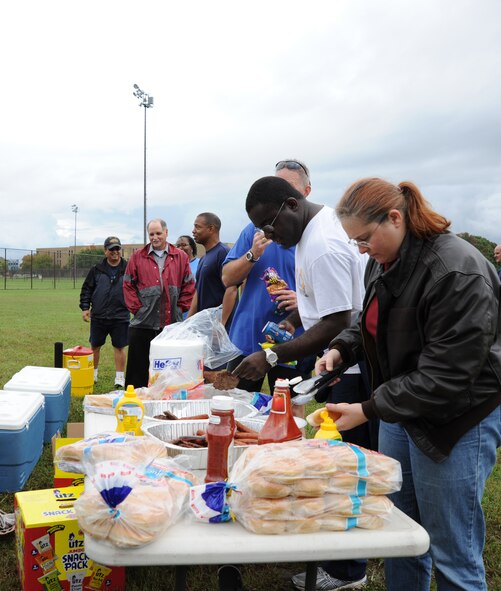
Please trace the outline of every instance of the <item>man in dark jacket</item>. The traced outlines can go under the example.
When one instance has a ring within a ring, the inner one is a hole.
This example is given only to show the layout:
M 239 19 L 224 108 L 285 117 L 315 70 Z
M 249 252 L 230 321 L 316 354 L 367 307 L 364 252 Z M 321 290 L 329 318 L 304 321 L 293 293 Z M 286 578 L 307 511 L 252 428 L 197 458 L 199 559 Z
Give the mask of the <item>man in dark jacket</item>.
M 82 286 L 80 297 L 80 304 L 83 320 L 90 323 L 90 336 L 89 340 L 94 354 L 94 382 L 97 382 L 101 347 L 105 344 L 107 335 L 110 335 L 114 352 L 116 373 L 114 382 L 115 387 L 123 388 L 125 383 L 124 373 L 126 360 L 126 353 L 125 348 L 128 343 L 128 331 L 130 314 L 125 304 L 123 292 L 123 278 L 127 262 L 121 256 L 121 242 L 117 237 L 111 236 L 106 239 L 104 244 L 105 254 L 103 261 L 91 268 Z

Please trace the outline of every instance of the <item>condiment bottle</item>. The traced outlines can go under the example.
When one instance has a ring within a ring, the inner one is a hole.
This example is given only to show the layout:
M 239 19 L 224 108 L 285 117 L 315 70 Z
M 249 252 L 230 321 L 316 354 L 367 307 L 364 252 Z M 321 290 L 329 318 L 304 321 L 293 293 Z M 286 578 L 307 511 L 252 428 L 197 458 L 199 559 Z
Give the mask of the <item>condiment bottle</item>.
M 143 435 L 141 428 L 145 411 L 143 402 L 136 394 L 133 385 L 128 385 L 126 390 L 121 398 L 117 403 L 115 407 L 115 413 L 117 420 L 117 432 L 124 432 L 131 435 Z
M 342 437 L 337 428 L 336 424 L 330 416 L 327 410 L 320 412 L 320 417 L 322 418 L 322 422 L 319 428 L 315 434 L 313 438 L 333 439 L 338 440 L 342 440 Z
M 214 396 L 211 400 L 211 413 L 207 430 L 208 453 L 207 466 L 207 473 L 205 478 L 205 482 L 213 482 L 226 481 L 228 478 L 228 454 L 230 446 L 233 441 L 235 430 L 234 407 L 234 402 L 232 398 L 228 396 Z
M 297 440 L 302 438 L 302 434 L 295 421 L 292 410 L 288 379 L 277 379 L 275 383 L 270 412 L 269 416 L 258 436 L 258 444 L 277 443 L 292 440 Z

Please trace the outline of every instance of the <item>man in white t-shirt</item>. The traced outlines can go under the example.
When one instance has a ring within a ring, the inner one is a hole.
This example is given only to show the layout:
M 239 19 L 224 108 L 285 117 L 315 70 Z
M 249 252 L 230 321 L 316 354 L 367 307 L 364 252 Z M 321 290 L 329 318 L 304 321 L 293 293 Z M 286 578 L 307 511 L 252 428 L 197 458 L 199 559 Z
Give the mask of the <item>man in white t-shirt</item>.
M 274 365 L 306 356 L 323 350 L 338 333 L 352 324 L 362 309 L 364 286 L 363 278 L 367 257 L 351 244 L 332 208 L 311 202 L 281 177 L 265 177 L 255 182 L 250 189 L 246 201 L 246 210 L 254 226 L 263 230 L 262 245 L 274 242 L 286 249 L 296 245 L 295 268 L 297 309 L 279 324 L 293 334 L 297 327 L 303 325 L 305 332 L 293 340 L 247 356 L 232 372 L 241 378 L 256 380 L 265 374 Z M 333 590 L 362 588 L 367 581 L 365 560 L 344 560 L 324 562 L 317 572 L 317 588 Z M 370 392 L 358 366 L 348 369 L 340 382 L 330 389 L 328 401 L 361 402 L 369 398 Z M 356 428 L 342 433 L 344 440 L 366 447 L 376 447 L 374 425 L 365 424 L 363 429 Z M 305 572 L 291 578 L 296 589 L 305 589 Z
M 263 231 L 262 244 L 273 241 L 285 248 L 296 246 L 295 272 L 298 309 L 290 314 L 280 325 L 292 332 L 302 324 L 306 332 L 290 342 L 277 345 L 267 352 L 256 352 L 245 358 L 240 365 L 233 370 L 233 374 L 249 379 L 257 379 L 266 373 L 271 365 L 296 359 L 326 348 L 331 339 L 345 328 L 349 327 L 362 308 L 364 288 L 363 277 L 366 260 L 350 242 L 332 208 L 311 202 L 283 179 L 275 177 L 264 177 L 253 184 L 247 196 L 246 209 L 252 223 Z

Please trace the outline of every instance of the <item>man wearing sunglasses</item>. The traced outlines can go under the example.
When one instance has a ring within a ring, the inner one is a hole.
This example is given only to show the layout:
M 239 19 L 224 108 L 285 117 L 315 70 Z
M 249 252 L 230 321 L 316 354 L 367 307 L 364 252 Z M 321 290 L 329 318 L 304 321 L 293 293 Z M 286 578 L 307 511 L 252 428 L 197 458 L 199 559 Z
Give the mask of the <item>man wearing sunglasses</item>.
M 93 351 L 94 365 L 94 382 L 97 382 L 101 347 L 105 344 L 106 338 L 109 334 L 113 347 L 116 373 L 114 382 L 115 388 L 123 388 L 125 384 L 124 379 L 124 373 L 126 361 L 126 347 L 128 343 L 128 331 L 130 314 L 125 304 L 123 292 L 123 279 L 127 262 L 121 255 L 121 243 L 118 237 L 110 236 L 104 242 L 105 258 L 99 263 L 91 268 L 82 286 L 80 296 L 80 305 L 83 320 L 90 323 L 90 336 L 89 340 Z
M 243 360 L 232 372 L 241 379 L 256 380 L 276 364 L 303 357 L 325 349 L 332 338 L 355 321 L 362 307 L 364 289 L 363 276 L 367 257 L 360 254 L 357 248 L 351 244 L 332 208 L 313 203 L 282 178 L 264 177 L 253 184 L 249 191 L 246 202 L 246 210 L 253 224 L 262 230 L 262 244 L 272 242 L 285 250 L 295 246 L 295 274 L 297 294 L 297 310 L 293 310 L 279 325 L 295 335 L 293 340 L 273 347 L 273 357 L 262 352 L 254 352 Z M 344 560 L 323 563 L 317 574 L 317 589 L 331 590 L 354 589 L 363 587 L 367 581 L 365 560 Z M 370 394 L 359 368 L 355 366 L 347 371 L 340 383 L 331 388 L 328 400 L 350 402 L 356 400 L 360 402 L 369 398 Z M 343 440 L 367 447 L 375 447 L 375 442 L 371 436 L 373 425 L 365 425 L 365 429 L 356 428 L 342 433 Z M 300 590 L 305 588 L 305 572 L 292 577 L 293 585 Z M 298 336 L 297 329 L 300 325 L 306 331 Z
M 282 249 L 271 240 L 266 239 L 260 230 L 256 229 L 253 224 L 248 224 L 243 230 L 223 263 L 222 280 L 227 287 L 245 284 L 233 318 L 229 335 L 232 342 L 242 351 L 243 355 L 230 362 L 227 367 L 230 372 L 247 356 L 261 349 L 259 343 L 265 341 L 261 331 L 268 321 L 278 323 L 288 315 L 296 306 L 294 266 L 294 248 Z M 300 161 L 291 159 L 278 162 L 276 166 L 276 176 L 284 179 L 306 198 L 310 194 L 311 188 L 308 167 Z M 306 377 L 311 373 L 314 363 L 303 368 L 300 363 L 297 367 L 287 366 L 267 367 L 267 371 L 254 380 L 241 379 L 237 387 L 253 392 L 260 391 L 266 374 L 271 390 L 277 377 L 293 378 L 300 374 Z M 261 278 L 268 267 L 274 267 L 290 288 L 277 292 L 278 309 L 272 301 Z

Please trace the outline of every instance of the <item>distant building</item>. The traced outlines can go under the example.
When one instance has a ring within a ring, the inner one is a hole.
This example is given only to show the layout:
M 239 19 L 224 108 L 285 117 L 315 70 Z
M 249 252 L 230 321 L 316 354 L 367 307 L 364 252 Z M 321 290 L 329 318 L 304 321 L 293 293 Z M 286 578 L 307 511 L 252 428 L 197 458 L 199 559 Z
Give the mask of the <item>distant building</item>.
M 94 250 L 98 248 L 102 248 L 102 246 L 93 244 L 91 245 L 77 245 L 76 248 L 72 246 L 67 247 L 37 248 L 35 253 L 38 255 L 44 254 L 49 255 L 54 262 L 56 267 L 63 268 L 67 266 L 74 253 L 78 254 L 83 250 Z M 143 244 L 131 244 L 122 244 L 122 255 L 127 261 L 136 250 L 143 248 Z M 205 254 L 205 250 L 203 246 L 197 243 L 197 257 L 200 258 Z M 232 243 L 226 243 L 231 249 Z
M 78 254 L 83 250 L 94 250 L 103 246 L 91 245 L 77 245 L 75 250 L 74 246 L 65 247 L 37 248 L 36 252 L 37 255 L 42 254 L 49 255 L 55 262 L 55 266 L 63 268 L 67 266 L 74 253 Z M 134 251 L 143 247 L 143 244 L 122 244 L 122 255 L 128 260 Z

